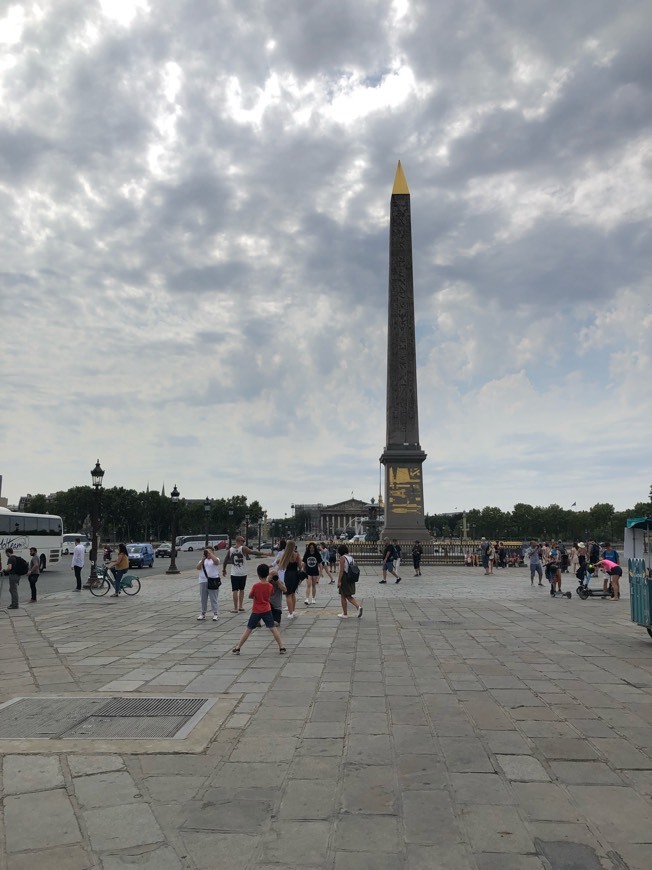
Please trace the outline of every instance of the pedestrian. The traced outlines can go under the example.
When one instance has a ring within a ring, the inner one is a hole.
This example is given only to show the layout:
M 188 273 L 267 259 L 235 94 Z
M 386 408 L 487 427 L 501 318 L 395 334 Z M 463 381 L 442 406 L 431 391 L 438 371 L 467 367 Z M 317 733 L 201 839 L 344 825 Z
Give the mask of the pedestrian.
M 486 551 L 487 557 L 488 570 L 485 572 L 488 574 L 493 574 L 494 563 L 495 559 L 495 550 L 494 546 L 491 541 L 487 541 L 488 546 Z
M 400 570 L 402 551 L 401 545 L 395 537 L 392 541 L 396 553 L 395 566 L 394 566 L 396 571 Z
M 586 546 L 584 542 L 578 542 L 577 549 L 578 566 L 578 570 L 582 571 L 585 567 L 587 563 L 587 558 L 588 554 Z
M 122 578 L 126 573 L 129 567 L 129 558 L 127 549 L 125 543 L 119 543 L 118 550 L 116 558 L 109 562 L 107 568 L 112 569 L 114 577 L 114 592 L 112 597 L 118 597 L 121 592 L 121 582 Z
M 609 579 L 611 580 L 613 595 L 613 600 L 620 600 L 620 578 L 623 572 L 621 566 L 614 561 L 604 558 L 595 563 L 594 567 L 602 569 L 606 575 L 603 581 L 603 590 L 605 594 L 608 592 L 609 583 Z
M 562 592 L 562 586 L 560 554 L 554 542 L 549 551 L 545 569 L 545 573 L 550 585 L 550 595 L 554 597 L 556 590 L 560 595 Z
M 532 540 L 529 547 L 525 553 L 525 558 L 529 559 L 529 563 L 531 580 L 531 585 L 534 585 L 534 578 L 535 572 L 538 576 L 538 585 L 543 586 L 542 580 L 543 572 L 540 555 L 539 548 L 536 542 Z
M 416 540 L 412 548 L 412 555 L 413 565 L 415 573 L 414 576 L 421 576 L 421 572 L 420 567 L 423 549 L 419 541 L 420 540 Z
M 348 618 L 348 604 L 351 603 L 357 610 L 357 617 L 360 618 L 363 612 L 363 606 L 356 601 L 354 596 L 356 583 L 350 576 L 349 569 L 354 562 L 353 558 L 348 554 L 348 548 L 344 543 L 338 547 L 339 563 L 338 589 L 341 597 L 342 611 L 337 617 L 344 619 Z
M 226 576 L 227 565 L 231 562 L 231 583 L 233 599 L 233 606 L 232 613 L 244 612 L 244 595 L 247 577 L 247 568 L 245 564 L 245 559 L 253 555 L 258 557 L 271 556 L 271 553 L 265 553 L 254 550 L 245 545 L 245 537 L 239 534 L 235 539 L 235 545 L 228 550 L 223 566 L 222 575 Z
M 382 567 L 383 579 L 379 581 L 382 585 L 387 582 L 387 573 L 389 573 L 396 578 L 395 583 L 401 583 L 401 578 L 394 569 L 394 565 L 396 558 L 396 552 L 394 544 L 392 544 L 387 537 L 383 539 L 384 547 L 382 557 Z
M 280 628 L 281 618 L 282 620 L 283 594 L 287 591 L 285 585 L 279 578 L 277 569 L 270 569 L 269 579 L 272 584 L 273 590 L 270 599 L 270 604 L 276 628 Z
M 75 540 L 75 545 L 72 556 L 71 565 L 74 572 L 76 583 L 76 587 L 74 591 L 82 591 L 82 572 L 85 562 L 85 548 L 78 536 Z
M 329 551 L 329 565 L 331 573 L 331 578 L 335 573 L 337 561 L 337 552 L 335 543 L 333 539 L 331 538 L 328 545 Z M 331 582 L 335 582 L 333 578 Z
M 484 569 L 485 575 L 489 574 L 489 560 L 488 551 L 491 545 L 489 541 L 483 536 L 480 543 L 480 551 L 482 566 Z
M 40 561 L 38 556 L 36 547 L 30 547 L 30 557 L 27 576 L 30 585 L 31 593 L 30 603 L 35 603 L 37 600 L 37 591 L 36 586 L 40 573 Z
M 602 555 L 602 560 L 606 559 L 611 561 L 618 565 L 620 561 L 619 553 L 612 546 L 610 542 L 605 542 L 604 548 Z
M 503 569 L 507 567 L 506 559 L 507 553 L 504 543 L 501 541 L 499 541 L 497 547 L 498 567 L 503 568 Z
M 209 598 L 213 615 L 211 620 L 218 621 L 218 594 L 221 584 L 220 575 L 220 561 L 211 545 L 204 549 L 202 558 L 195 567 L 199 572 L 200 595 L 201 611 L 197 618 L 198 622 L 205 620 Z
M 262 563 L 257 566 L 258 581 L 252 587 L 248 597 L 253 600 L 252 610 L 244 632 L 239 642 L 232 650 L 234 654 L 239 655 L 242 647 L 253 631 L 262 621 L 266 627 L 270 629 L 278 645 L 280 654 L 286 654 L 278 628 L 275 623 L 270 602 L 274 588 L 269 581 L 269 565 Z
M 279 580 L 283 583 L 286 589 L 285 596 L 288 609 L 288 619 L 292 620 L 296 618 L 296 594 L 301 578 L 299 573 L 302 567 L 301 559 L 296 549 L 296 543 L 292 540 L 287 542 L 286 546 L 275 565 L 277 567 Z
M 14 554 L 13 548 L 9 547 L 5 549 L 6 563 L 3 573 L 9 578 L 9 587 L 11 602 L 6 609 L 19 609 L 19 602 L 18 589 L 20 577 L 27 573 L 28 567 L 26 560 L 19 556 Z
M 578 554 L 578 543 L 574 541 L 569 552 L 570 573 L 575 574 L 577 570 L 579 565 Z
M 321 557 L 316 543 L 311 541 L 306 547 L 303 558 L 304 569 L 306 574 L 306 595 L 305 604 L 309 606 L 316 603 L 316 595 L 319 578 L 321 561 Z
M 591 540 L 589 548 L 589 560 L 595 565 L 600 559 L 600 549 L 598 544 L 595 540 Z
M 329 560 L 329 549 L 325 542 L 322 542 L 320 546 L 321 563 L 320 568 L 320 572 L 322 576 L 326 575 L 329 579 L 329 585 L 334 582 L 330 569 Z

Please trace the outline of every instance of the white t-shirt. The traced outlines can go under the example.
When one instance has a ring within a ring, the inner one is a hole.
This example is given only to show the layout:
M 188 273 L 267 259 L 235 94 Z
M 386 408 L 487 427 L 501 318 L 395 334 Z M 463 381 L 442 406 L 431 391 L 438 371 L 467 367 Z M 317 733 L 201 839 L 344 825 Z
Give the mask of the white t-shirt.
M 85 561 L 85 549 L 83 544 L 79 543 L 74 547 L 72 559 L 71 563 L 71 567 L 84 567 Z
M 205 558 L 203 562 L 204 569 L 200 570 L 198 578 L 200 583 L 207 582 L 207 578 L 219 578 L 219 559 L 216 564 L 211 558 Z
M 241 547 L 231 547 L 229 553 L 232 565 L 231 576 L 247 576 L 247 570 L 245 562 L 245 555 Z

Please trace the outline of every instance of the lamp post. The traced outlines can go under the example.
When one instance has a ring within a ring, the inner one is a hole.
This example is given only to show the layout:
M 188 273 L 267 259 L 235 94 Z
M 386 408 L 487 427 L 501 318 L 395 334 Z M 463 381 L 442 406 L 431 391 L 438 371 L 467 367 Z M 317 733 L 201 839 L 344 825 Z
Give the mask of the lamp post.
M 205 547 L 208 547 L 209 543 L 209 531 L 210 515 L 211 511 L 212 503 L 209 497 L 207 496 L 204 503 L 205 521 Z
M 262 516 L 258 521 L 258 549 L 260 552 L 262 541 Z
M 90 556 L 91 569 L 88 583 L 89 587 L 97 582 L 97 575 L 96 571 L 98 551 L 98 535 L 101 516 L 101 494 L 103 477 L 105 472 L 101 467 L 98 459 L 95 466 L 91 471 L 93 489 L 92 517 L 91 521 L 92 531 L 92 542 Z
M 178 504 L 180 494 L 175 483 L 175 485 L 170 495 L 172 506 L 171 539 L 171 554 L 170 565 L 166 572 L 167 575 L 180 574 L 179 570 L 176 565 L 176 558 L 177 552 L 176 547 L 177 525 Z
M 245 517 L 245 545 L 249 546 L 248 545 L 248 533 L 249 523 L 250 519 L 248 514 L 246 514 Z
M 234 512 L 233 508 L 228 510 L 229 522 L 229 528 L 228 532 L 230 537 L 230 541 L 229 544 L 232 544 L 235 533 L 233 529 L 233 520 Z M 233 535 L 232 533 L 233 530 Z

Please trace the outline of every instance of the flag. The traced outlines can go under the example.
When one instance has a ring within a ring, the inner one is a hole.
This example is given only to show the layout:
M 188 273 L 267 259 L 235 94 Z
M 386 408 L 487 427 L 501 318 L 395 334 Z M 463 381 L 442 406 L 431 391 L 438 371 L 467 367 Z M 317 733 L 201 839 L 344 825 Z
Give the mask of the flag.
M 576 502 L 573 502 L 571 506 L 571 507 L 575 507 L 576 506 Z

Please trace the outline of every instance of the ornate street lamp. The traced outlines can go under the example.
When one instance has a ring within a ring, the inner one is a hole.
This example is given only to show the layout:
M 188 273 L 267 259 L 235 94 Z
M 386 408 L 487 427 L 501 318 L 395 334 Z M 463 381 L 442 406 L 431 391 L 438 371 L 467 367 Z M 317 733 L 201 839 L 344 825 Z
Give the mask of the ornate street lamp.
M 177 552 L 176 547 L 177 525 L 178 504 L 180 494 L 175 483 L 175 485 L 170 495 L 172 506 L 171 539 L 171 554 L 170 565 L 166 572 L 169 575 L 180 574 L 179 570 L 176 565 L 176 558 Z
M 246 514 L 245 517 L 245 545 L 248 545 L 248 535 L 249 521 L 250 519 L 248 514 Z
M 260 552 L 262 540 L 262 526 L 263 522 L 262 517 L 260 517 L 257 524 L 258 526 L 258 549 Z
M 209 497 L 207 496 L 204 503 L 205 521 L 205 547 L 208 547 L 209 543 L 209 533 L 210 515 L 211 511 L 212 503 Z
M 91 569 L 88 584 L 89 587 L 97 582 L 97 575 L 96 571 L 98 552 L 98 535 L 101 516 L 101 499 L 102 483 L 105 472 L 101 467 L 98 459 L 95 466 L 91 471 L 93 489 L 92 512 L 91 524 L 92 532 L 92 542 L 90 556 Z

